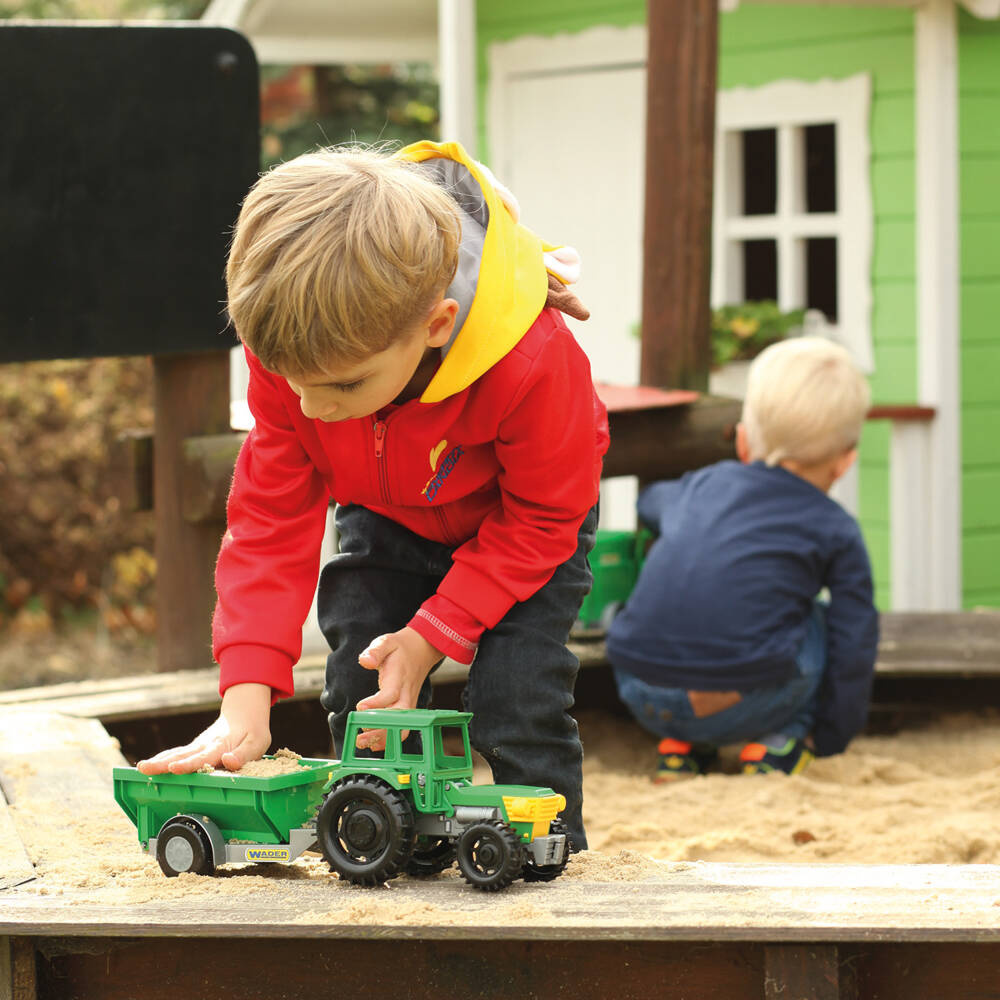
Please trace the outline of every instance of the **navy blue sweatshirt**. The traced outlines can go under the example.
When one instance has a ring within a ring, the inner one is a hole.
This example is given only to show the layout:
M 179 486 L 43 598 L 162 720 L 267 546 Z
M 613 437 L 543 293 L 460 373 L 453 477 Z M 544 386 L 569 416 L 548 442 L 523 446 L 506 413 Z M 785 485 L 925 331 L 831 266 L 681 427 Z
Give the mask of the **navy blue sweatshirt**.
M 831 598 L 827 618 L 828 660 L 821 688 L 813 737 L 820 756 L 841 752 L 866 723 L 877 646 L 878 618 L 873 599 L 870 563 L 857 522 L 833 500 L 806 480 L 780 467 L 724 461 L 671 481 L 656 483 L 641 493 L 638 504 L 639 518 L 659 535 L 650 550 L 633 593 L 609 630 L 607 649 L 612 664 L 653 684 L 695 690 L 749 690 L 786 681 L 796 674 L 796 655 L 803 641 L 815 597 L 826 587 Z

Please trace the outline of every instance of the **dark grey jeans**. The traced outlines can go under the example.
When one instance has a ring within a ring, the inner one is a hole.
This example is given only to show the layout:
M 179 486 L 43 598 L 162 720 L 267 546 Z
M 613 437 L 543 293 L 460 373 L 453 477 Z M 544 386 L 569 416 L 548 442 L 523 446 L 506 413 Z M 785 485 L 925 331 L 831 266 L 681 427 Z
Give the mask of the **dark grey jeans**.
M 473 713 L 469 736 L 474 747 L 487 760 L 497 783 L 549 786 L 566 797 L 567 805 L 562 815 L 577 850 L 587 849 L 582 819 L 582 747 L 575 721 L 570 714 L 579 662 L 566 646 L 571 627 L 593 582 L 587 556 L 594 543 L 597 520 L 596 506 L 582 523 L 577 550 L 531 598 L 514 605 L 501 621 L 482 636 L 462 697 L 463 708 Z M 452 547 L 423 538 L 394 522 L 355 504 L 336 509 L 339 551 L 322 570 L 318 595 L 318 620 L 330 647 L 322 703 L 328 712 L 336 753 L 342 754 L 347 715 L 361 699 L 377 691 L 377 672 L 361 668 L 357 658 L 374 637 L 401 629 L 436 589 L 452 563 Z M 428 680 L 421 691 L 419 707 L 430 706 L 431 686 Z

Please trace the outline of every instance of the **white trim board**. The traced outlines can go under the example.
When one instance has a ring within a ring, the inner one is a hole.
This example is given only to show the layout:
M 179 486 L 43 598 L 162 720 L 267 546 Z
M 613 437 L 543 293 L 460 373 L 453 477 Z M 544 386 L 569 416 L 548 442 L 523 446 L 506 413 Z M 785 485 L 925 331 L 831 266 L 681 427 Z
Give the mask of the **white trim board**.
M 890 521 L 893 527 L 893 548 L 906 545 L 913 537 L 921 537 L 928 550 L 925 583 L 913 609 L 941 611 L 961 608 L 961 448 L 959 363 L 960 335 L 959 277 L 958 84 L 958 43 L 957 14 L 953 0 L 929 0 L 915 13 L 914 64 L 916 120 L 916 275 L 917 279 L 918 403 L 936 408 L 936 416 L 926 430 L 926 520 L 922 526 L 913 520 L 921 516 L 911 498 L 899 491 L 893 493 Z M 893 593 L 898 588 L 894 566 Z
M 823 5 L 834 6 L 916 8 L 922 5 L 926 0 L 823 0 Z M 1000 0 L 956 0 L 973 16 L 988 20 L 1000 18 Z M 817 6 L 817 0 L 719 0 L 719 10 L 724 13 L 736 10 L 744 3 L 761 3 Z

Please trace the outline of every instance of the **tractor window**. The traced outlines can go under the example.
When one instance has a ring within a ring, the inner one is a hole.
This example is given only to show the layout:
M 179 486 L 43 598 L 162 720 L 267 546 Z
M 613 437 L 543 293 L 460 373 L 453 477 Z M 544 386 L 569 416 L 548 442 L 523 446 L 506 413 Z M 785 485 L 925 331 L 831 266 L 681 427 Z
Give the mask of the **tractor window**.
M 412 730 L 409 735 L 402 743 L 399 757 L 400 763 L 420 764 L 424 758 L 422 747 L 421 733 Z
M 435 728 L 434 735 L 435 768 L 459 768 L 468 766 L 471 761 L 467 730 L 460 726 L 440 726 Z

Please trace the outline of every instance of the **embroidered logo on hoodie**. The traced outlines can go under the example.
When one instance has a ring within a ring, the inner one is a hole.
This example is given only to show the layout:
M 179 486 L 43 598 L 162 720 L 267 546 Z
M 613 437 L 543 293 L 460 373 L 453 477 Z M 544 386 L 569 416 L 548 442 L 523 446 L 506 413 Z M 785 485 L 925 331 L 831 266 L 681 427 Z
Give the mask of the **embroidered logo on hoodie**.
M 437 493 L 456 465 L 458 460 L 464 453 L 461 445 L 455 445 L 445 456 L 436 472 L 427 483 L 422 491 L 428 503 L 432 503 Z M 448 444 L 447 440 L 442 440 L 430 450 L 429 461 L 432 469 L 436 469 L 438 457 L 446 450 Z

